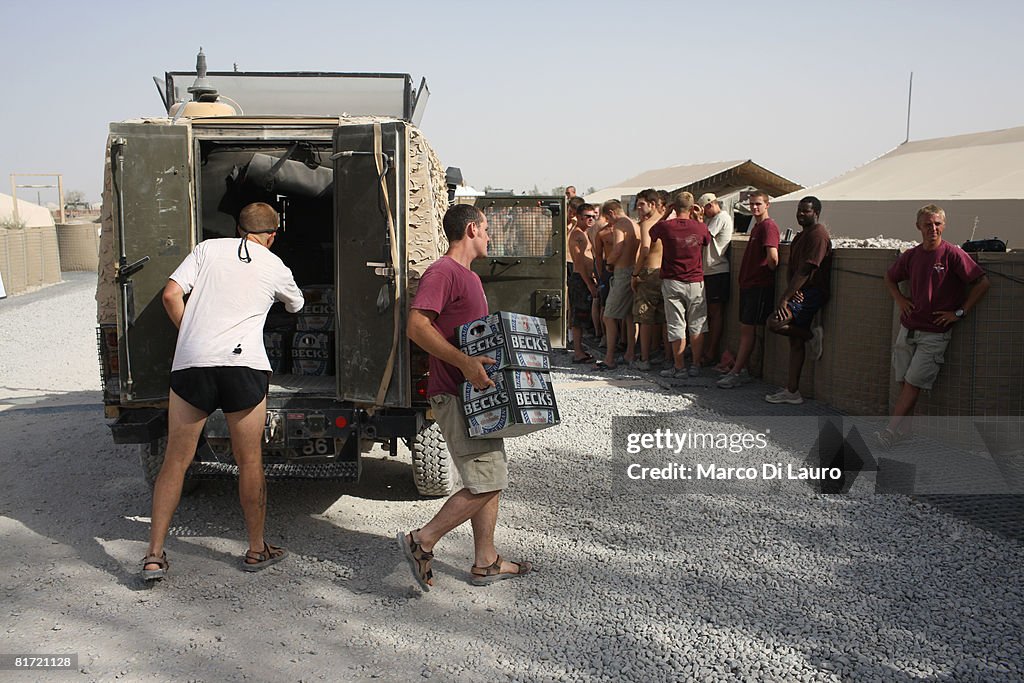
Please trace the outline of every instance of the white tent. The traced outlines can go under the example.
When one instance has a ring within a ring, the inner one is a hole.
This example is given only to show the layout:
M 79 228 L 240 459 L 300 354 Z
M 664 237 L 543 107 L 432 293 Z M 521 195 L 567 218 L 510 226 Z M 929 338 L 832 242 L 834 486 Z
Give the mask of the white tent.
M 887 153 L 826 183 L 772 200 L 770 213 L 783 229 L 795 226 L 795 211 L 800 198 L 807 195 L 817 196 L 823 203 L 822 220 L 834 236 L 861 238 L 879 236 L 915 241 L 919 236 L 914 225 L 916 212 L 923 204 L 936 203 L 946 211 L 947 225 L 944 236 L 949 242 L 960 243 L 970 238 L 977 224 L 975 238 L 999 236 L 1011 246 L 1024 247 L 1024 223 L 1021 218 L 1024 207 L 1024 127 L 904 143 Z
M 55 225 L 50 211 L 46 208 L 18 198 L 18 208 L 19 220 L 27 227 L 51 227 Z M 0 193 L 0 222 L 13 221 L 13 196 Z

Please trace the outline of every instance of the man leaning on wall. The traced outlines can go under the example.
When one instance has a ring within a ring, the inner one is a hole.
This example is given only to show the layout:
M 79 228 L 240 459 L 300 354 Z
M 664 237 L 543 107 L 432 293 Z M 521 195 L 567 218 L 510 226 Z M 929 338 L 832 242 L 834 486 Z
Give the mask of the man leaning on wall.
M 916 226 L 922 237 L 921 244 L 901 254 L 885 275 L 885 285 L 901 312 L 899 332 L 893 348 L 892 363 L 900 388 L 893 415 L 885 429 L 875 434 L 882 448 L 889 449 L 909 436 L 909 423 L 921 391 L 931 389 L 938 375 L 954 327 L 968 316 L 991 286 L 982 268 L 960 248 L 942 239 L 946 218 L 944 210 L 932 203 L 917 211 Z M 910 297 L 904 296 L 897 285 L 902 281 L 909 281 Z

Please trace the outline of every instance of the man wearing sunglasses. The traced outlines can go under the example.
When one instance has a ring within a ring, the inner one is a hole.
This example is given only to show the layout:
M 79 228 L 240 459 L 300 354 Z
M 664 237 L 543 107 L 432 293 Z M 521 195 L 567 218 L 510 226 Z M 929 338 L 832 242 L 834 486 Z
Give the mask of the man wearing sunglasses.
M 571 315 L 570 323 L 572 331 L 574 352 L 573 363 L 593 362 L 594 358 L 582 348 L 582 328 L 589 323 L 593 299 L 598 296 L 597 282 L 594 273 L 594 262 L 593 251 L 587 235 L 587 229 L 595 225 L 598 218 L 598 208 L 592 204 L 584 203 L 577 207 L 576 221 L 568 235 L 568 251 L 573 267 L 568 282 L 568 287 Z

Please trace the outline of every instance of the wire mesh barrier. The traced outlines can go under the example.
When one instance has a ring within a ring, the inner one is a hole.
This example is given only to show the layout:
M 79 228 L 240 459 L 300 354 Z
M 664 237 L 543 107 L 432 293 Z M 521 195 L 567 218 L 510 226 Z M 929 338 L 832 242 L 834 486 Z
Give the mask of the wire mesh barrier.
M 550 257 L 555 253 L 554 246 L 553 214 L 551 210 L 538 206 L 490 206 L 481 208 L 488 221 L 488 231 L 490 238 L 488 255 L 494 257 Z

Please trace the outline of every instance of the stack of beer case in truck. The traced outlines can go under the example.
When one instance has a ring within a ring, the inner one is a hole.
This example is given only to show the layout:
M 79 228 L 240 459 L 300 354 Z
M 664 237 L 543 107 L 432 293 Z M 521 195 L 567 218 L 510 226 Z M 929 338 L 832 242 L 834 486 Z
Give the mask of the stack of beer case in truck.
M 495 386 L 478 391 L 467 382 L 463 382 L 460 393 L 469 434 L 473 437 L 493 438 L 518 436 L 559 424 L 559 415 L 550 376 L 551 348 L 546 321 L 540 318 L 509 312 L 499 312 L 459 327 L 455 333 L 462 352 L 472 356 L 488 356 L 496 361 L 487 370 Z

